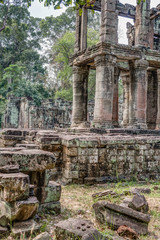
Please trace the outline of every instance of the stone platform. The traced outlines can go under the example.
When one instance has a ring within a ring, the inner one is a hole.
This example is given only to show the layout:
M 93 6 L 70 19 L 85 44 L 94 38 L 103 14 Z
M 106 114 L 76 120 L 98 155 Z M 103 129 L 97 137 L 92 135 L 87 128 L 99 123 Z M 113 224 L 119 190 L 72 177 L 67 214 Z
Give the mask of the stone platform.
M 75 130 L 67 129 L 58 129 L 51 131 L 35 131 L 34 136 L 33 144 L 39 145 L 41 150 L 34 150 L 34 152 L 38 154 L 41 159 L 44 153 L 48 154 L 47 160 L 50 154 L 52 153 L 55 159 L 55 168 L 53 169 L 49 167 L 50 180 L 57 180 L 58 178 L 62 181 L 66 182 L 81 183 L 89 183 L 126 180 L 158 180 L 160 177 L 160 131 L 148 130 L 118 129 L 108 129 L 107 131 L 99 129 L 92 129 L 88 130 L 84 129 Z M 16 163 L 15 159 L 20 159 L 26 152 L 31 154 L 33 150 L 25 150 L 6 152 L 1 150 L 1 166 L 4 159 L 7 161 L 7 156 L 10 155 L 10 159 L 13 159 Z M 45 158 L 41 162 L 41 164 L 36 163 L 38 168 L 46 164 Z M 11 137 L 11 131 L 3 130 L 3 137 L 8 131 Z M 28 130 L 27 137 L 34 133 Z M 51 153 L 47 153 L 46 151 L 51 152 Z

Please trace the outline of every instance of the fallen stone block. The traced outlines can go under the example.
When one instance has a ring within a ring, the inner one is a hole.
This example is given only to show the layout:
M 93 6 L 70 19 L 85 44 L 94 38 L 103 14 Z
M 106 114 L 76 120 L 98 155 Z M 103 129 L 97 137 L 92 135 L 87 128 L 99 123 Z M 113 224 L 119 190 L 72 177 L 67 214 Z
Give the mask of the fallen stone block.
M 1 173 L 0 176 L 0 200 L 4 201 L 11 202 L 19 200 L 26 199 L 29 197 L 29 184 L 30 184 L 29 180 L 29 176 L 25 174 L 21 173 L 8 173 L 10 174 Z
M 148 203 L 147 202 L 144 196 L 142 195 L 140 195 L 136 194 L 130 202 L 129 201 L 128 207 L 140 212 L 147 213 L 149 209 Z
M 12 204 L 11 205 L 11 219 L 12 221 L 16 220 L 17 221 L 24 221 L 34 217 L 38 211 L 39 203 L 36 197 L 30 197 L 26 200 L 22 201 L 18 201 Z
M 49 203 L 44 203 L 40 205 L 38 210 L 39 212 L 43 211 L 47 213 L 54 214 L 52 215 L 57 215 L 61 213 L 61 207 L 60 202 L 51 202 Z
M 105 196 L 112 195 L 118 195 L 116 193 L 110 190 L 106 190 L 106 191 L 93 194 L 92 196 L 94 199 L 97 198 L 101 198 Z
M 118 235 L 122 236 L 123 237 L 128 239 L 132 239 L 136 240 L 139 239 L 138 236 L 138 234 L 132 229 L 126 226 L 120 226 L 117 231 Z
M 11 214 L 11 209 L 9 204 L 5 202 L 0 201 L 0 226 L 5 227 L 6 227 L 10 224 Z
M 143 194 L 141 193 L 146 194 L 150 194 L 151 193 L 151 189 L 149 188 L 132 188 L 131 191 L 133 194 Z
M 24 172 L 35 171 L 43 171 L 46 169 L 53 169 L 55 166 L 56 159 L 53 153 L 46 152 L 41 150 L 29 149 L 30 150 L 26 149 L 25 150 L 17 151 L 16 152 L 12 151 L 2 151 L 0 155 L 0 166 L 2 167 L 6 165 L 19 165 L 20 171 Z
M 148 224 L 150 220 L 150 216 L 147 214 L 142 213 L 134 210 L 130 208 L 123 206 L 114 204 L 104 201 L 99 201 L 93 205 L 93 207 L 95 211 L 96 220 L 100 222 L 101 223 L 106 223 L 112 227 L 113 228 L 117 230 L 120 226 L 125 225 L 131 228 L 137 232 L 139 234 L 147 234 L 148 232 Z
M 46 232 L 44 232 L 40 234 L 33 239 L 34 240 L 51 240 L 52 239 L 50 235 Z
M 59 240 L 73 240 L 71 239 L 80 240 L 96 240 L 94 239 L 103 240 L 107 240 L 107 238 L 103 236 L 99 231 L 94 228 L 93 223 L 87 220 L 84 220 L 80 218 L 74 219 L 75 218 L 70 218 L 70 219 L 63 221 L 62 221 L 57 224 L 55 224 L 55 231 L 56 239 Z
M 33 220 L 27 220 L 29 221 L 15 222 L 12 228 L 12 234 L 16 237 L 17 237 L 21 236 L 23 240 L 24 239 L 26 238 L 24 237 L 28 237 L 34 234 L 39 232 L 40 228 L 40 225 L 38 224 Z
M 30 218 L 34 217 L 37 212 L 39 204 L 37 198 L 35 197 L 31 197 L 27 199 L 28 200 L 13 202 L 14 203 L 9 203 L 2 201 L 0 201 L 0 225 L 4 227 L 8 226 L 12 221 L 24 221 L 29 219 Z
M 35 188 L 34 190 L 35 194 L 37 197 L 40 203 L 59 202 L 58 201 L 60 200 L 61 192 L 61 185 L 53 181 L 50 181 L 47 187 L 43 187 Z

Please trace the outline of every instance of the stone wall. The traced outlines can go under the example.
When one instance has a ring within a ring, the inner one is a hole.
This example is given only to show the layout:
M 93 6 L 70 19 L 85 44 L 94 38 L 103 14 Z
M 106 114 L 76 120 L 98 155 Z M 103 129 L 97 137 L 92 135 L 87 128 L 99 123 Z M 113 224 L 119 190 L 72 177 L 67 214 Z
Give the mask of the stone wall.
M 70 102 L 66 102 L 62 100 L 57 100 L 54 102 L 53 100 L 49 99 L 41 103 L 41 106 L 36 106 L 33 101 L 32 99 L 24 98 L 18 98 L 14 96 L 10 96 L 8 100 L 8 102 L 4 117 L 3 124 L 3 128 L 19 128 L 40 129 L 52 129 L 55 127 L 66 127 L 70 126 L 71 122 L 72 103 Z
M 130 131 L 122 133 L 117 132 L 100 134 L 83 132 L 75 134 L 66 132 L 60 133 L 54 132 L 50 133 L 44 132 L 38 132 L 36 141 L 40 146 L 41 149 L 53 152 L 57 158 L 56 167 L 56 172 L 52 172 L 53 177 L 59 177 L 65 181 L 77 183 L 87 183 L 108 181 L 131 180 L 140 180 L 151 179 L 158 180 L 160 176 L 160 143 L 160 137 L 146 132 L 146 135 L 135 135 L 139 133 L 131 130 Z M 156 134 L 160 134 L 160 132 L 155 132 Z
M 71 129 L 65 129 L 53 131 L 49 130 L 41 130 L 37 131 L 27 130 L 24 135 L 24 130 L 7 129 L 2 131 L 2 133 L 0 137 L 1 147 L 8 146 L 22 146 L 23 141 L 30 143 L 28 147 L 32 146 L 36 143 L 36 148 L 38 145 L 41 150 L 53 153 L 55 160 L 55 166 L 53 169 L 47 170 L 51 180 L 59 180 L 66 183 L 89 183 L 130 180 L 136 180 L 145 181 L 146 179 L 151 180 L 160 180 L 160 131 L 150 130 L 127 130 L 121 129 L 109 130 L 97 133 L 93 129 L 89 131 L 83 130 L 77 130 L 71 131 Z M 23 133 L 23 138 L 19 135 Z

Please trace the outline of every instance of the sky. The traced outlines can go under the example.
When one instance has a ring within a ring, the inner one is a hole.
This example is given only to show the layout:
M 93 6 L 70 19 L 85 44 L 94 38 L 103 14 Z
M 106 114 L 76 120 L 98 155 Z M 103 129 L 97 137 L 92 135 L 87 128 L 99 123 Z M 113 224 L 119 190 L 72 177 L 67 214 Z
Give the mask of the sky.
M 49 7 L 44 7 L 42 2 L 40 4 L 38 0 L 34 0 L 34 2 L 32 2 L 32 6 L 29 9 L 30 13 L 33 17 L 37 17 L 44 18 L 47 16 L 49 16 L 53 15 L 55 17 L 61 14 L 65 11 L 65 7 L 62 7 L 62 9 L 56 10 L 51 6 Z M 127 44 L 126 29 L 126 23 L 129 22 L 133 23 L 134 22 L 130 19 L 119 17 L 119 26 L 121 30 L 120 31 L 123 36 L 122 38 L 119 38 L 119 43 L 126 44 Z M 120 0 L 120 2 L 124 4 L 127 3 L 134 5 L 136 5 L 136 0 Z M 160 2 L 160 0 L 151 0 L 151 7 L 156 7 Z
M 36 17 L 45 18 L 46 16 L 50 16 L 53 15 L 55 17 L 59 15 L 63 12 L 65 11 L 65 10 L 64 6 L 63 8 L 58 10 L 54 10 L 54 8 L 50 6 L 51 7 L 45 7 L 44 8 L 43 3 L 39 3 L 39 1 L 38 0 L 34 0 L 34 2 L 32 2 L 32 6 L 29 9 L 30 12 L 32 16 Z M 124 3 L 128 3 L 134 5 L 136 5 L 136 0 L 120 0 L 120 2 L 124 4 Z M 160 2 L 160 0 L 151 0 L 151 7 L 156 7 Z

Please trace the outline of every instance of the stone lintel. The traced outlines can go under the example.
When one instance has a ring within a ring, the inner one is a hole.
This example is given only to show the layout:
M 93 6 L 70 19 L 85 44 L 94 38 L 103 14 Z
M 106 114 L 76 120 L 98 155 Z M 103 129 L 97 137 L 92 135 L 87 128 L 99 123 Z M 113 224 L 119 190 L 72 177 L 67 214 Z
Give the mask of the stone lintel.
M 94 58 L 98 56 L 103 56 L 101 55 L 109 54 L 113 55 L 118 58 L 117 59 L 118 62 L 125 62 L 129 61 L 138 60 L 142 58 L 146 58 L 146 59 L 149 63 L 150 68 L 151 67 L 160 68 L 160 52 L 154 50 L 148 49 L 143 49 L 140 47 L 121 45 L 123 44 L 114 44 L 101 42 L 97 44 L 91 47 L 90 47 L 83 51 L 80 51 L 70 57 L 70 65 L 80 66 L 94 64 Z

